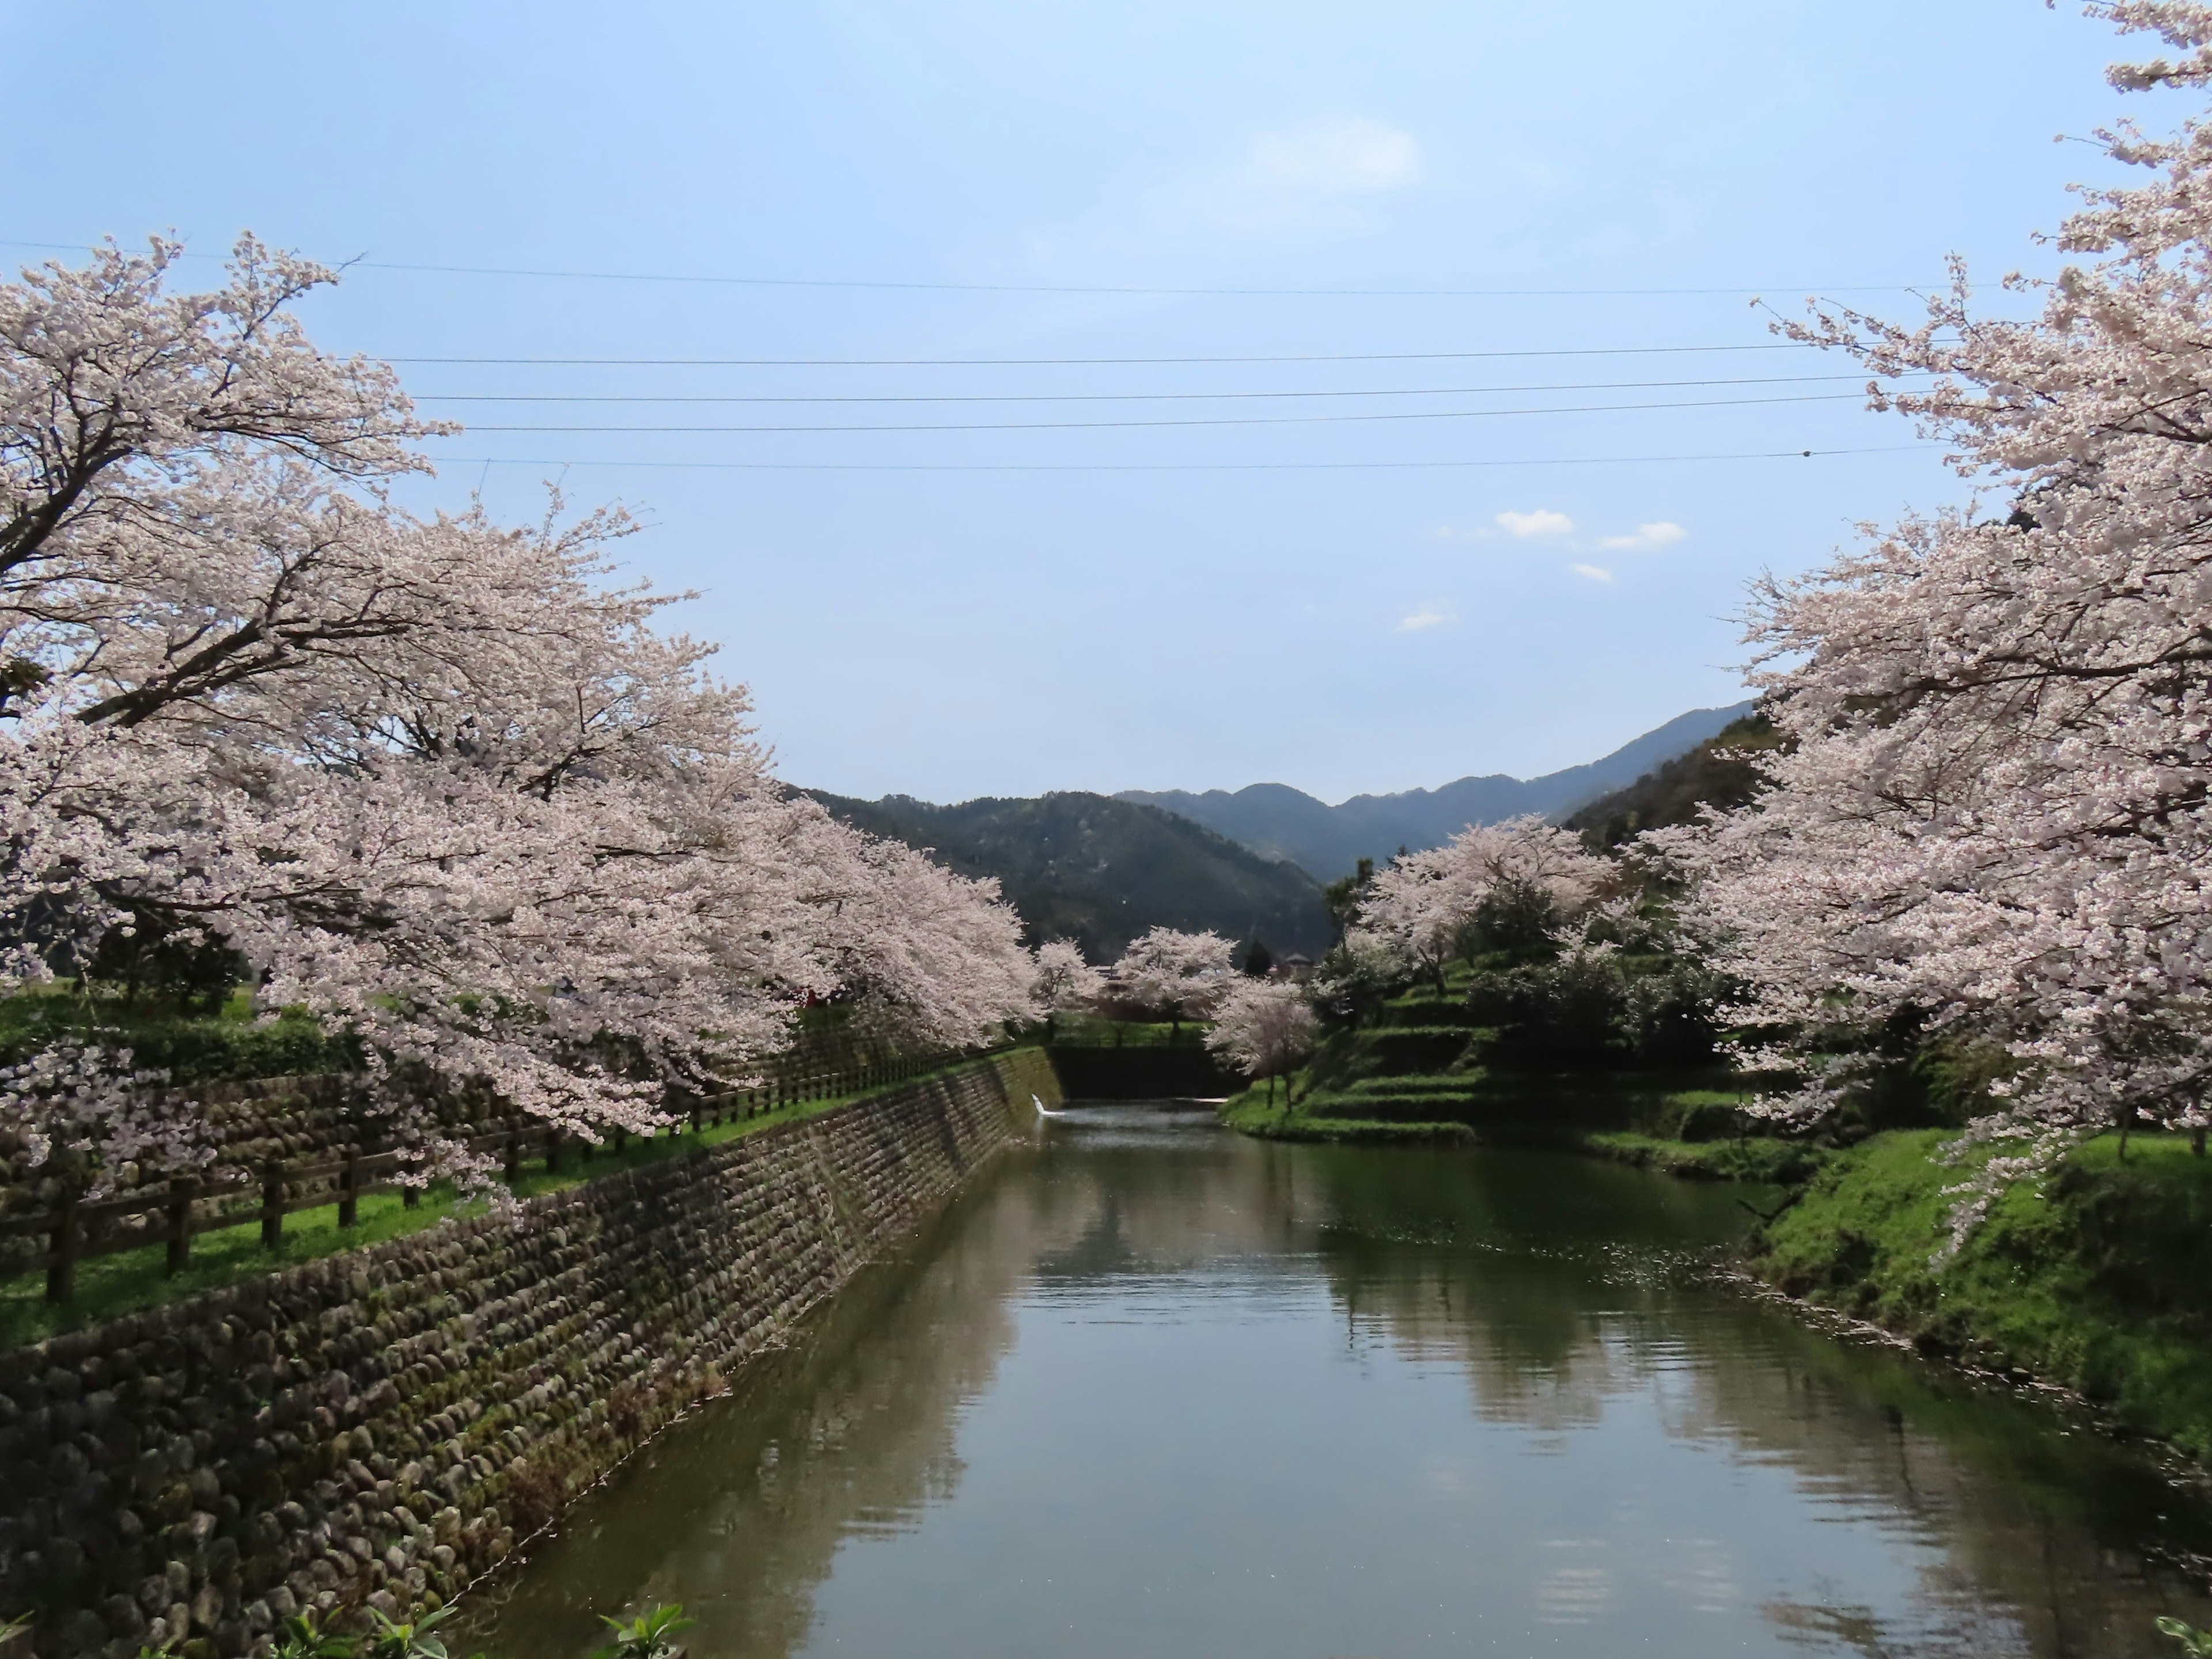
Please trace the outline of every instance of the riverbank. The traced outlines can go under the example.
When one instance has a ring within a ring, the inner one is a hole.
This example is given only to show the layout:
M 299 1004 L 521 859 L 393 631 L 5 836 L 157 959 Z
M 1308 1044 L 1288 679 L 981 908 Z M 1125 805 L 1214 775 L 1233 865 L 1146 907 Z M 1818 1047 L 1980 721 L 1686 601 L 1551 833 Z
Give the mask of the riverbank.
M 1751 1182 L 1793 1187 L 1813 1177 L 1824 1165 L 1829 1153 L 1800 1142 L 1750 1136 L 1718 1140 L 1692 1141 L 1623 1131 L 1586 1134 L 1574 1143 L 1575 1148 L 1597 1157 L 1685 1179 Z
M 90 1259 L 78 1266 L 76 1295 L 64 1304 L 46 1300 L 44 1274 L 27 1273 L 0 1279 L 0 1351 L 15 1348 L 338 1255 L 420 1234 L 448 1220 L 479 1218 L 489 1208 L 483 1198 L 463 1198 L 448 1180 L 428 1187 L 412 1208 L 395 1192 L 372 1193 L 358 1200 L 355 1225 L 342 1227 L 337 1202 L 291 1212 L 282 1241 L 274 1248 L 264 1244 L 258 1218 L 198 1234 L 189 1263 L 172 1273 L 162 1242 Z M 630 1139 L 624 1146 L 582 1149 L 560 1170 L 532 1170 L 504 1182 L 517 1199 L 537 1198 L 817 1117 L 890 1089 L 878 1087 L 805 1099 L 696 1130 L 678 1126 L 667 1133 Z M 954 1077 L 990 1059 L 950 1061 L 899 1086 Z
M 1806 1144 L 1744 1133 L 1738 1093 L 1706 1088 L 1668 1090 L 1649 1077 L 1503 1077 L 1477 1073 L 1389 1076 L 1340 1091 L 1320 1090 L 1300 1079 L 1302 1091 L 1252 1087 L 1225 1100 L 1218 1114 L 1225 1127 L 1261 1139 L 1348 1144 L 1531 1144 L 1549 1146 L 1690 1180 L 1744 1181 L 1788 1186 L 1805 1182 L 1821 1167 L 1827 1153 Z M 1635 1127 L 1591 1127 L 1593 1123 L 1633 1123 Z
M 301 1606 L 342 1614 L 365 1603 L 393 1615 L 450 1595 L 499 1561 L 582 1491 L 842 1286 L 866 1261 L 927 1219 L 1030 1120 L 1030 1096 L 1057 1100 L 1058 1085 L 1039 1050 L 1028 1048 L 523 1201 L 520 1217 L 459 1219 L 0 1354 L 0 1421 L 9 1474 L 0 1495 L 0 1608 L 35 1615 L 37 1652 L 49 1659 L 184 1644 L 191 1659 L 237 1659 Z
M 1476 1139 L 1473 1129 L 1464 1123 L 1450 1121 L 1381 1121 L 1314 1115 L 1291 1102 L 1287 1091 L 1279 1090 L 1272 1101 L 1263 1088 L 1231 1097 L 1219 1109 L 1218 1117 L 1225 1126 L 1257 1139 L 1344 1144 L 1425 1145 L 1471 1143 Z
M 1825 1153 L 1799 1144 L 1754 1138 L 1699 1143 L 1624 1131 L 1571 1134 L 1544 1143 L 1684 1180 L 1736 1181 L 1793 1187 L 1820 1170 Z M 1482 1139 L 1473 1127 L 1460 1121 L 1390 1121 L 1310 1115 L 1278 1101 L 1271 1105 L 1263 1093 L 1234 1097 L 1218 1114 L 1224 1125 L 1255 1139 L 1299 1142 L 1382 1145 L 1471 1145 Z M 1542 1138 L 1525 1133 L 1507 1138 L 1515 1144 Z
M 1944 1255 L 1950 1188 L 1963 1172 L 1934 1160 L 1950 1131 L 1890 1131 L 1833 1157 L 1794 1204 L 1761 1230 L 1748 1254 L 1752 1271 L 1785 1292 L 1883 1326 L 1929 1353 L 1979 1368 L 2032 1377 L 2078 1393 L 2126 1429 L 2169 1441 L 2198 1459 L 2212 1458 L 2212 1162 L 2192 1156 L 2185 1139 L 2136 1135 L 2123 1162 L 2116 1135 L 2080 1147 L 2040 1188 L 2023 1184 L 2005 1194 L 1955 1255 Z

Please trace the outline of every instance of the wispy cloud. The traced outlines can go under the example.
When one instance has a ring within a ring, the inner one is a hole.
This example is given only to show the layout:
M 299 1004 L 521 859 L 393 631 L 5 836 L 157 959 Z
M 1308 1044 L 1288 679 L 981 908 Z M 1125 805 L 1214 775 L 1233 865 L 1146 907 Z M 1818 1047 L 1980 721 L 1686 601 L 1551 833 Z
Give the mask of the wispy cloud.
M 1387 225 L 1395 203 L 1421 184 L 1428 169 L 1422 143 L 1413 133 L 1379 118 L 1344 115 L 1221 133 L 1222 143 L 1166 169 L 1124 173 L 1088 209 L 1032 225 L 1024 234 L 1024 275 L 1031 279 L 1097 283 L 1104 272 L 1136 283 L 1158 282 L 1170 270 L 1180 280 L 1249 281 L 1253 240 L 1312 244 L 1366 236 Z
M 1364 194 L 1397 190 L 1418 182 L 1425 166 L 1421 146 L 1413 134 L 1381 122 L 1360 118 L 1340 118 L 1312 122 L 1288 130 L 1261 133 L 1251 141 L 1244 171 L 1246 181 L 1256 185 L 1330 195 Z
M 1398 631 L 1418 632 L 1457 624 L 1459 619 L 1455 607 L 1448 602 L 1425 600 L 1412 612 L 1401 619 L 1397 625 Z
M 1419 182 L 1424 169 L 1423 149 L 1413 134 L 1385 123 L 1364 118 L 1334 118 L 1255 134 L 1237 158 L 1218 172 L 1191 178 L 1182 192 L 1183 212 L 1202 222 L 1243 234 L 1325 231 L 1357 232 L 1370 228 L 1369 206 Z
M 1607 550 L 1648 550 L 1665 546 L 1684 539 L 1688 532 L 1680 525 L 1668 521 L 1656 521 L 1639 525 L 1632 534 L 1601 538 L 1597 545 Z
M 1496 514 L 1495 523 L 1517 538 L 1571 534 L 1574 528 L 1573 521 L 1565 514 L 1547 509 L 1537 509 L 1530 512 L 1504 511 Z
M 1573 573 L 1588 580 L 1602 584 L 1611 584 L 1613 580 L 1613 574 L 1609 570 L 1592 565 L 1577 562 L 1569 567 Z

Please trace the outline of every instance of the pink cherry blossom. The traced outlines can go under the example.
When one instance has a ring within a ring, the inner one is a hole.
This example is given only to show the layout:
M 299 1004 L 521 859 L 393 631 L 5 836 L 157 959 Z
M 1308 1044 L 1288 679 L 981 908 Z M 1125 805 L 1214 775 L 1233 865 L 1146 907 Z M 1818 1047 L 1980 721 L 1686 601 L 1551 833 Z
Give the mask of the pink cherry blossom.
M 750 724 L 746 692 L 709 672 L 710 647 L 656 626 L 672 597 L 617 581 L 610 550 L 630 526 L 618 510 L 571 515 L 556 497 L 538 525 L 505 527 L 483 514 L 410 515 L 391 503 L 388 481 L 428 467 L 410 442 L 438 429 L 415 418 L 388 368 L 318 353 L 284 307 L 331 274 L 244 239 L 218 293 L 170 297 L 163 287 L 178 248 L 100 252 L 85 270 L 51 265 L 0 291 L 0 973 L 20 984 L 82 959 L 110 927 L 150 925 L 219 939 L 245 956 L 265 1012 L 295 1005 L 363 1036 L 392 1109 L 403 1119 L 425 1088 L 472 1083 L 580 1135 L 656 1122 L 666 1087 L 708 1090 L 745 1082 L 809 998 L 837 998 L 886 1036 L 931 1048 L 967 1047 L 1030 1011 L 1031 961 L 994 884 L 962 880 L 912 849 L 862 836 L 777 783 Z M 141 1129 L 93 1084 L 91 1052 L 36 1060 L 0 1085 L 0 1117 L 52 1142 L 61 1121 L 110 1122 L 104 1156 L 120 1157 Z
M 2148 175 L 2125 188 L 2085 190 L 2055 243 L 2087 258 L 2046 283 L 2013 276 L 2006 286 L 2041 303 L 2025 321 L 1991 319 L 1975 303 L 1962 267 L 1912 327 L 1834 309 L 1788 331 L 1856 356 L 1875 377 L 1871 395 L 1942 440 L 1978 492 L 1971 508 L 1905 519 L 1802 580 L 1765 581 L 1754 592 L 1757 681 L 1791 747 L 1764 762 L 1772 790 L 1752 807 L 1661 841 L 1697 885 L 1686 917 L 1711 944 L 1717 963 L 1751 986 L 1742 1016 L 1796 1035 L 1788 1052 L 1810 1085 L 1772 1110 L 1815 1117 L 1852 1082 L 1851 1033 L 1902 1013 L 2009 1058 L 1965 1144 L 1996 1144 L 1956 1214 L 1969 1227 L 2002 1183 L 2042 1168 L 2080 1137 L 2117 1121 L 2203 1125 L 2212 1074 L 2212 128 L 2194 120 L 2166 142 L 2122 127 L 2099 136 L 2111 155 Z M 2120 88 L 2212 84 L 2212 7 L 2118 3 L 2093 9 L 2127 30 L 2153 31 L 2185 56 L 2114 70 Z

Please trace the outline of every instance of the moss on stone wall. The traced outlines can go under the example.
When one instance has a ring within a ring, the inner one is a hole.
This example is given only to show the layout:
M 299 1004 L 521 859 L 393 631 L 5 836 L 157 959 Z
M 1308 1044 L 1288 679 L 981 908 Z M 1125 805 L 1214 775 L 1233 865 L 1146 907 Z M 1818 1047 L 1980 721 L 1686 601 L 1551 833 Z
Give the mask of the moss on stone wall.
M 462 1221 L 0 1355 L 0 1614 L 32 1612 L 40 1659 L 136 1653 L 141 1642 L 181 1642 L 188 1659 L 240 1654 L 296 1607 L 398 1608 L 451 1595 L 744 1359 L 844 1283 L 865 1259 L 928 1215 L 1029 1116 L 1029 1095 L 1059 1098 L 1048 1060 L 1024 1049 L 975 1069 L 525 1203 L 520 1218 Z

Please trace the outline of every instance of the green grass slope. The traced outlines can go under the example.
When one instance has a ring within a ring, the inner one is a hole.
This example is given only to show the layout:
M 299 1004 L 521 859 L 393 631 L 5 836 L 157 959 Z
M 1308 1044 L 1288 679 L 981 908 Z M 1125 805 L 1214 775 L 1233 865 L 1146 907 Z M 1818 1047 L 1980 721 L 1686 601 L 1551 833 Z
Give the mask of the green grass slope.
M 2172 1441 L 2197 1457 L 2212 1457 L 2212 1161 L 2193 1158 L 2185 1140 L 2136 1136 L 2123 1164 L 2115 1136 L 2081 1147 L 2039 1190 L 2023 1186 L 2008 1192 L 1955 1256 L 1937 1257 L 1946 1241 L 1947 1188 L 1961 1180 L 1960 1170 L 1932 1161 L 1949 1132 L 1923 1129 L 1881 1133 L 1839 1155 L 1763 1233 L 1753 1266 L 1782 1289 L 1881 1324 L 1934 1352 L 1990 1369 L 2024 1372 L 2081 1393 L 2130 1427 Z
M 1468 966 L 1454 963 L 1441 989 L 1426 982 L 1391 996 L 1357 1026 L 1335 1031 L 1285 1088 L 1260 1086 L 1233 1097 L 1222 1114 L 1229 1126 L 1262 1138 L 1345 1140 L 1460 1139 L 1543 1140 L 1584 1146 L 1620 1160 L 1692 1176 L 1766 1180 L 1799 1178 L 1810 1165 L 1806 1152 L 1746 1138 L 1734 1107 L 1741 1092 L 1698 1086 L 1715 1080 L 1700 1071 L 1540 1070 L 1492 1063 L 1504 1033 L 1474 1022 L 1468 1012 Z
M 1055 793 L 1036 799 L 982 799 L 953 805 L 936 805 L 899 795 L 866 802 L 811 791 L 834 815 L 865 830 L 929 850 L 962 876 L 995 878 L 1024 920 L 1030 943 L 1056 937 L 1073 939 L 1094 962 L 1111 961 L 1135 937 L 1155 926 L 1215 932 L 1237 940 L 1261 939 L 1279 956 L 1296 951 L 1318 957 L 1334 934 L 1318 884 L 1296 866 L 1267 859 L 1198 824 L 1156 807 L 1086 793 Z

